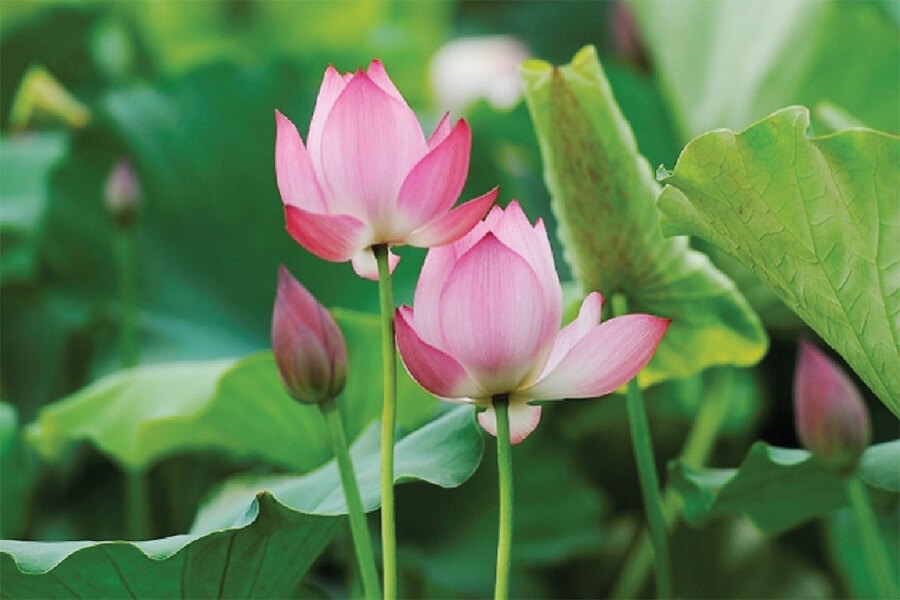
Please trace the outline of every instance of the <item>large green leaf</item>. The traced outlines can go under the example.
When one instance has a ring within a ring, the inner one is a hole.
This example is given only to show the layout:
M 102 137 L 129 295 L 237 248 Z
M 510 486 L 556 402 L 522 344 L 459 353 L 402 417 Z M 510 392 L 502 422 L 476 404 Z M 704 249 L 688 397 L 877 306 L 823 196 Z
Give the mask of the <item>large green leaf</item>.
M 764 531 L 774 534 L 846 505 L 845 478 L 804 450 L 779 448 L 757 442 L 738 469 L 707 469 L 690 467 L 679 461 L 671 463 L 669 473 L 671 483 L 684 499 L 684 515 L 690 523 L 699 524 L 713 517 L 732 514 L 745 514 Z M 900 470 L 900 440 L 870 447 L 864 454 L 860 466 L 860 475 L 871 489 L 896 496 L 900 493 L 897 474 Z
M 811 106 L 827 100 L 877 128 L 900 132 L 900 77 L 900 37 L 894 24 L 872 2 L 758 0 L 753 2 L 681 2 L 675 11 L 665 0 L 633 0 L 629 3 L 634 10 L 643 36 L 667 95 L 684 141 L 709 130 L 722 127 L 741 129 L 782 107 L 794 104 Z
M 767 338 L 758 318 L 730 280 L 712 266 L 706 256 L 690 249 L 685 238 L 665 240 L 657 230 L 658 212 L 653 203 L 660 189 L 646 160 L 638 152 L 631 129 L 618 108 L 594 49 L 586 46 L 567 66 L 557 68 L 540 61 L 527 61 L 523 68 L 527 101 L 537 130 L 545 167 L 545 179 L 552 196 L 552 206 L 559 223 L 559 233 L 571 271 L 586 290 L 597 290 L 607 296 L 621 292 L 628 296 L 632 312 L 644 312 L 672 318 L 672 325 L 642 378 L 645 383 L 695 374 L 712 365 L 752 365 L 766 352 Z
M 209 518 L 205 530 L 198 527 L 190 534 L 143 542 L 0 542 L 0 570 L 4 596 L 21 598 L 204 597 L 287 597 L 331 539 L 340 521 L 335 516 L 346 513 L 338 471 L 333 461 L 321 469 L 306 476 L 281 479 L 269 493 L 264 485 L 248 495 L 230 495 L 226 522 L 213 524 Z M 397 442 L 395 481 L 418 479 L 447 487 L 459 485 L 472 474 L 480 462 L 484 441 L 470 407 L 458 407 Z M 359 485 L 370 510 L 376 506 L 379 492 L 378 425 L 374 424 L 359 438 L 353 449 L 357 462 Z
M 42 410 L 30 433 L 31 442 L 48 459 L 56 458 L 71 442 L 85 438 L 127 469 L 143 470 L 164 456 L 194 450 L 217 450 L 239 457 L 253 457 L 302 472 L 322 464 L 331 454 L 324 421 L 318 408 L 294 402 L 283 389 L 271 352 L 262 352 L 243 359 L 149 365 L 112 374 Z M 350 440 L 381 413 L 381 357 L 370 351 L 379 346 L 380 328 L 378 317 L 339 310 L 335 315 L 348 343 L 349 376 L 347 386 L 338 401 Z M 398 392 L 398 423 L 405 428 L 417 427 L 433 413 L 437 401 L 418 386 L 401 369 Z
M 896 195 L 900 187 L 900 137 L 861 128 L 819 138 L 806 137 L 810 113 L 801 106 L 782 110 L 738 134 L 724 129 L 702 135 L 687 145 L 673 171 L 662 179 L 667 184 L 657 202 L 663 214 L 661 224 L 664 234 L 696 234 L 731 254 L 760 277 L 794 311 L 841 354 L 867 384 L 895 414 L 900 415 L 900 244 L 896 243 L 900 226 L 900 204 Z

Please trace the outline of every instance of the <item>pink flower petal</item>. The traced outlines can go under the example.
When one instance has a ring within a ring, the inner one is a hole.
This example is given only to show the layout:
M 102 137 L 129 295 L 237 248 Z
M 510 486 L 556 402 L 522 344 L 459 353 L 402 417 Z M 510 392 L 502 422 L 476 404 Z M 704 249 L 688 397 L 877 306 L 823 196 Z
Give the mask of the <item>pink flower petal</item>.
M 356 274 L 364 278 L 375 281 L 379 280 L 377 261 L 371 248 L 367 247 L 357 254 L 352 257 L 352 266 Z M 401 258 L 389 250 L 388 253 L 388 261 L 389 271 L 392 275 Z
M 495 187 L 485 194 L 456 207 L 407 236 L 406 241 L 409 245 L 420 247 L 433 247 L 447 244 L 460 238 L 475 227 L 488 211 L 498 195 L 499 188 Z
M 416 330 L 424 341 L 436 347 L 444 349 L 445 345 L 440 325 L 440 299 L 447 281 L 457 259 L 457 253 L 454 245 L 430 248 L 426 256 L 416 285 L 413 304 L 415 308 L 415 322 Z
M 358 73 L 351 80 L 335 102 L 322 131 L 321 150 L 323 190 L 329 196 L 331 212 L 350 214 L 368 223 L 372 228 L 376 243 L 395 241 L 390 239 L 380 239 L 391 231 L 397 195 L 404 180 L 413 166 L 425 153 L 427 149 L 423 134 L 415 115 L 409 107 L 384 91 L 362 73 Z
M 323 213 L 327 212 L 322 192 L 315 175 L 309 155 L 294 124 L 280 112 L 276 110 L 276 136 L 275 159 L 276 178 L 283 203 L 288 204 L 314 212 Z
M 510 425 L 510 443 L 515 445 L 521 442 L 536 429 L 541 417 L 541 405 L 530 405 L 524 402 L 512 401 L 509 406 L 508 410 Z M 479 423 L 487 432 L 496 437 L 497 431 L 496 413 L 493 406 L 478 414 Z
M 383 90 L 398 100 L 406 104 L 406 102 L 404 98 L 390 78 L 386 71 L 382 62 L 377 59 L 373 59 L 367 69 L 367 73 L 370 79 Z
M 407 306 L 401 306 L 395 312 L 395 325 L 397 346 L 404 364 L 411 377 L 432 394 L 448 398 L 465 398 L 468 403 L 472 397 L 484 397 L 484 392 L 468 376 L 463 366 L 452 357 L 423 341 L 412 326 L 414 319 L 413 310 Z
M 547 375 L 532 386 L 518 392 L 532 399 L 556 400 L 568 398 L 585 398 L 603 395 L 613 391 L 633 378 L 651 359 L 671 320 L 648 315 L 634 314 L 615 318 L 601 324 L 582 337 Z
M 416 164 L 405 179 L 399 193 L 397 207 L 398 228 L 405 237 L 409 232 L 420 228 L 436 217 L 447 213 L 459 197 L 464 185 L 468 172 L 471 142 L 471 131 L 464 121 L 459 121 L 447 137 Z
M 432 134 L 427 141 L 427 145 L 430 150 L 434 148 L 444 140 L 451 131 L 450 118 L 449 112 L 444 114 Z
M 558 333 L 551 353 L 540 377 L 542 377 L 555 368 L 572 347 L 600 323 L 603 300 L 602 296 L 597 292 L 592 292 L 583 301 L 577 316 L 573 321 Z
M 460 257 L 450 274 L 439 303 L 440 320 L 445 350 L 460 362 L 471 376 L 491 395 L 510 391 L 516 388 L 546 341 L 541 337 L 547 328 L 548 313 L 540 283 L 530 265 L 496 238 L 492 233 L 488 233 L 464 255 Z
M 285 205 L 285 217 L 288 231 L 294 239 L 310 252 L 323 259 L 335 262 L 342 262 L 350 259 L 371 243 L 368 231 L 364 223 L 348 215 L 327 215 L 314 213 L 289 205 Z
M 512 200 L 495 223 L 489 223 L 491 229 L 500 241 L 519 254 L 532 266 L 542 285 L 546 300 L 555 317 L 553 328 L 555 333 L 559 328 L 562 312 L 562 293 L 558 274 L 556 270 L 551 248 L 543 221 L 539 218 L 533 228 L 517 201 Z
M 312 162 L 317 173 L 322 174 L 322 167 L 320 147 L 324 125 L 335 102 L 345 88 L 352 76 L 350 74 L 343 76 L 330 64 L 325 72 L 319 91 L 314 111 L 311 120 L 307 138 L 307 146 Z

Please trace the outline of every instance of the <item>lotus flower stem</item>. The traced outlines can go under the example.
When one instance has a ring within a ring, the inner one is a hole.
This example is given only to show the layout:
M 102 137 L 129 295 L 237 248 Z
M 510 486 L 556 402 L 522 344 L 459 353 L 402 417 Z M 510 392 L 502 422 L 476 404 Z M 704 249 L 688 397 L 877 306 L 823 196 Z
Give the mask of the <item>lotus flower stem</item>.
M 718 433 L 727 411 L 728 404 L 719 398 L 708 396 L 702 402 L 696 418 L 681 451 L 681 460 L 687 464 L 698 467 L 703 465 L 712 449 Z M 632 598 L 636 596 L 645 581 L 647 571 L 653 562 L 653 547 L 648 530 L 644 528 L 640 533 L 640 538 L 626 559 L 610 598 Z M 663 492 L 663 509 L 667 526 L 670 530 L 676 519 L 681 504 L 678 494 L 668 485 Z
M 355 473 L 349 451 L 339 410 L 335 401 L 333 400 L 318 404 L 327 424 L 331 445 L 336 458 L 347 505 L 353 543 L 363 583 L 365 598 L 372 600 L 380 597 L 379 580 L 370 535 Z
M 653 544 L 655 557 L 656 593 L 659 598 L 672 598 L 671 570 L 666 521 L 653 452 L 652 441 L 640 387 L 635 377 L 627 384 L 626 404 L 633 446 L 638 470 L 639 480 L 645 505 L 645 512 Z M 614 316 L 622 316 L 628 313 L 627 301 L 623 295 L 615 295 L 612 300 Z
M 119 340 L 120 363 L 123 368 L 131 368 L 138 364 L 139 349 L 137 321 L 137 281 L 136 242 L 133 227 L 118 227 L 115 232 L 115 251 L 118 267 L 120 303 Z M 141 540 L 149 537 L 149 507 L 146 471 L 127 469 L 125 473 L 126 481 L 125 499 L 126 503 L 126 536 L 131 540 Z
M 846 479 L 846 492 L 857 523 L 862 541 L 864 555 L 871 575 L 875 583 L 880 598 L 896 598 L 900 595 L 897 576 L 892 570 L 883 541 L 878 530 L 877 518 L 871 506 L 869 496 L 864 483 L 858 474 L 854 474 Z
M 137 289 L 136 241 L 133 228 L 125 228 L 116 231 L 116 252 L 118 261 L 120 305 L 119 343 L 121 365 L 124 369 L 136 366 L 138 362 Z
M 126 538 L 133 541 L 149 539 L 149 507 L 146 474 L 144 470 L 125 469 L 126 487 L 125 491 L 126 501 Z
M 508 397 L 504 394 L 494 397 L 493 406 L 496 413 L 497 429 L 497 453 L 499 484 L 499 495 L 500 505 L 495 594 L 495 600 L 505 599 L 509 597 L 509 587 L 513 526 L 513 500 L 514 496 L 509 417 L 509 404 Z
M 388 245 L 377 245 L 372 247 L 378 266 L 382 337 L 382 354 L 384 374 L 384 388 L 381 439 L 381 520 L 384 591 L 384 599 L 389 600 L 396 598 L 397 592 L 396 549 L 393 488 L 394 464 L 394 446 L 396 411 L 396 357 L 393 316 L 394 312 L 392 287 L 389 262 Z

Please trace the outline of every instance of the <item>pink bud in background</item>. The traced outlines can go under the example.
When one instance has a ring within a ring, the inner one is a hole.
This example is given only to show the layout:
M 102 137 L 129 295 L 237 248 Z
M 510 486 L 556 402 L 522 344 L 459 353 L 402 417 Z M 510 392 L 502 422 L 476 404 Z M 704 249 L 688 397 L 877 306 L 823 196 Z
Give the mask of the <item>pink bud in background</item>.
M 854 468 L 870 441 L 870 425 L 869 416 L 860 392 L 842 369 L 811 343 L 800 339 L 794 385 L 794 400 L 796 425 L 799 438 L 805 447 L 822 459 L 839 468 Z
M 518 444 L 536 428 L 542 409 L 529 401 L 596 397 L 613 391 L 634 377 L 648 363 L 667 328 L 670 320 L 642 314 L 627 315 L 599 323 L 603 299 L 596 291 L 587 296 L 576 319 L 561 330 L 562 293 L 546 231 L 540 219 L 533 227 L 515 200 L 505 211 L 496 206 L 484 221 L 457 242 L 429 250 L 415 292 L 413 307 L 401 306 L 396 313 L 397 345 L 404 363 L 411 376 L 428 391 L 445 400 L 472 403 L 488 409 L 478 415 L 480 424 L 496 436 L 496 417 L 491 403 L 494 396 L 508 394 L 511 441 Z
M 129 159 L 121 158 L 117 162 L 109 174 L 105 183 L 104 194 L 104 202 L 107 211 L 118 227 L 130 227 L 134 222 L 139 211 L 142 192 L 140 182 L 134 168 Z
M 347 370 L 347 353 L 343 335 L 331 315 L 288 271 L 284 266 L 279 266 L 278 285 L 272 320 L 272 344 L 275 357 L 284 385 L 293 398 L 306 404 L 316 404 L 336 398 L 344 388 Z
M 331 66 L 326 70 L 310 125 L 305 146 L 293 122 L 276 110 L 276 175 L 289 233 L 308 250 L 323 259 L 336 262 L 350 261 L 359 276 L 377 280 L 377 266 L 370 246 L 377 245 L 430 247 L 450 243 L 463 235 L 485 215 L 496 197 L 497 189 L 453 209 L 468 175 L 472 131 L 463 119 L 452 125 L 447 114 L 427 140 L 418 120 L 388 76 L 381 62 L 373 59 L 367 71 L 341 75 Z M 390 255 L 390 267 L 392 271 L 400 257 Z

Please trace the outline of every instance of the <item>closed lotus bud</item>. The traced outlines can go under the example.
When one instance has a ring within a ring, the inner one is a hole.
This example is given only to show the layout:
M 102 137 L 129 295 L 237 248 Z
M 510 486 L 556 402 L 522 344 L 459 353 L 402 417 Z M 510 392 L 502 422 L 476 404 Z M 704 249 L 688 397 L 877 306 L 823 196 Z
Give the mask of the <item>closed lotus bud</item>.
M 318 404 L 332 400 L 338 396 L 343 389 L 346 381 L 347 363 L 346 345 L 342 333 L 330 314 L 289 272 L 284 266 L 280 266 L 277 291 L 272 320 L 272 342 L 274 354 L 283 383 L 293 398 L 305 404 Z
M 105 207 L 116 225 L 123 228 L 130 227 L 136 218 L 140 206 L 141 192 L 140 182 L 132 164 L 127 158 L 122 158 L 116 164 L 110 173 L 106 181 L 104 193 Z
M 869 416 L 860 392 L 842 369 L 808 341 L 800 340 L 799 350 L 794 385 L 795 416 L 798 435 L 804 446 L 820 458 L 841 470 L 854 469 L 870 440 L 870 427 Z

